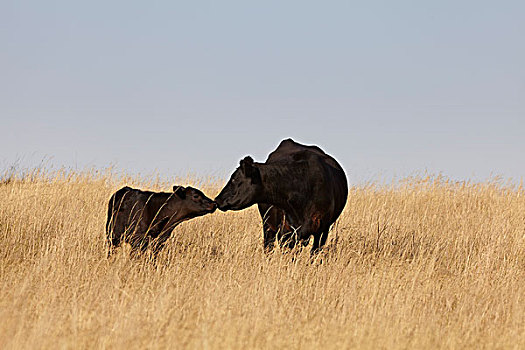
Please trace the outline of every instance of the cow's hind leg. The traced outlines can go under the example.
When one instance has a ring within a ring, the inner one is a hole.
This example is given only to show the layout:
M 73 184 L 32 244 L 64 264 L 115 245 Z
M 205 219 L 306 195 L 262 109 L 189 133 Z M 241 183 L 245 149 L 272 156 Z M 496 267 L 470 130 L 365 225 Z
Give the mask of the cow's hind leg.
M 112 237 L 109 235 L 108 234 L 107 241 L 107 258 L 109 259 L 114 252 L 120 245 L 121 243 L 120 238 L 116 237 Z
M 146 252 L 149 245 L 149 237 L 146 236 L 139 239 L 132 241 L 130 241 L 131 249 L 131 257 L 135 258 L 139 258 L 139 257 L 144 255 L 145 251 Z
M 107 255 L 108 260 L 110 257 L 114 252 L 121 244 L 121 238 L 122 234 L 117 230 L 115 230 L 115 228 L 112 222 L 112 218 L 108 218 L 108 222 L 106 226 L 106 233 Z

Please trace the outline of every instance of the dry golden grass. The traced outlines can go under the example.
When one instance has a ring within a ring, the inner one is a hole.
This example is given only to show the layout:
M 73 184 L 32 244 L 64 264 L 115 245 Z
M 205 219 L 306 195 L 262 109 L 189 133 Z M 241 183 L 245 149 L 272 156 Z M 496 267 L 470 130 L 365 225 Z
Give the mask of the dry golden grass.
M 308 249 L 293 253 L 278 251 L 268 257 L 263 254 L 261 224 L 255 208 L 239 212 L 217 213 L 189 221 L 179 226 L 155 265 L 147 261 L 130 259 L 125 248 L 108 262 L 104 239 L 107 202 L 110 194 L 125 183 L 155 190 L 170 190 L 172 183 L 125 178 L 115 179 L 107 174 L 35 175 L 0 185 L 0 348 L 287 348 L 390 348 L 513 348 L 525 349 L 525 194 L 523 188 L 491 183 L 453 183 L 440 179 L 411 179 L 393 186 L 370 185 L 351 188 L 346 209 L 330 236 L 327 247 L 314 263 L 310 262 Z M 206 182 L 200 186 L 211 198 L 217 193 L 221 184 Z

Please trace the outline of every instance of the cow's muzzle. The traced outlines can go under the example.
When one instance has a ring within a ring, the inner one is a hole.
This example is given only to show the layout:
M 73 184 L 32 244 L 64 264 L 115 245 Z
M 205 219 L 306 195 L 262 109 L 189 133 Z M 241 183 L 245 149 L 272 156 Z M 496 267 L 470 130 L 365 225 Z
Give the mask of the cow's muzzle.
M 230 209 L 231 205 L 223 202 L 219 200 L 216 200 L 217 208 L 222 211 L 226 211 Z

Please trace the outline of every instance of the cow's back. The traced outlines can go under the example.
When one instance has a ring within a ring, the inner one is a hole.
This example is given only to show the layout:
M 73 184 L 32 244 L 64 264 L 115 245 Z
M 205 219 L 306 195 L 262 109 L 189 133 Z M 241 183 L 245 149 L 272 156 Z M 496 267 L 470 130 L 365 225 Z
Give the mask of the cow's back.
M 320 155 L 327 155 L 319 147 L 315 146 L 303 145 L 296 142 L 291 139 L 287 139 L 282 141 L 274 151 L 270 153 L 265 163 L 272 163 L 285 160 L 293 160 L 293 155 L 298 152 L 305 151 L 313 152 Z
M 338 163 L 334 158 L 327 154 L 321 149 L 317 146 L 313 145 L 305 145 L 298 143 L 293 140 L 289 138 L 290 139 L 283 140 L 275 150 L 271 153 L 269 155 L 266 161 L 267 164 L 270 164 L 285 161 L 297 161 L 298 157 L 301 158 L 300 153 L 311 153 L 319 156 L 319 159 L 323 161 L 328 165 L 336 169 L 343 171 L 342 167 Z M 346 176 L 345 179 L 346 182 Z
M 267 157 L 266 164 L 291 164 L 301 162 L 309 162 L 311 168 L 319 169 L 323 175 L 322 181 L 325 185 L 322 191 L 329 195 L 332 199 L 331 221 L 335 221 L 342 211 L 346 203 L 348 194 L 348 185 L 346 176 L 344 171 L 337 161 L 317 146 L 303 145 L 296 142 L 291 139 L 287 139 L 282 141 L 276 149 Z M 316 170 L 315 174 L 319 174 Z

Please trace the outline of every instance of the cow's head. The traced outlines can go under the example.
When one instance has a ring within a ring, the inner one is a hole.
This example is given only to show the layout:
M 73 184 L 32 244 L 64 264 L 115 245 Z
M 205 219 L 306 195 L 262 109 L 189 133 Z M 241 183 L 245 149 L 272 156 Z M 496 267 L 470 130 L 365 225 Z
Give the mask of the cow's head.
M 184 216 L 189 218 L 192 217 L 200 216 L 205 214 L 214 212 L 217 207 L 216 203 L 211 199 L 207 197 L 199 190 L 188 186 L 188 187 L 179 186 L 175 185 L 173 188 L 174 194 L 177 199 L 182 201 L 182 211 L 184 212 Z
M 262 184 L 260 172 L 257 166 L 251 157 L 248 156 L 240 161 L 240 165 L 231 176 L 228 182 L 217 197 L 215 199 L 219 209 L 223 211 L 232 210 L 242 210 L 256 203 L 260 196 L 262 191 Z

